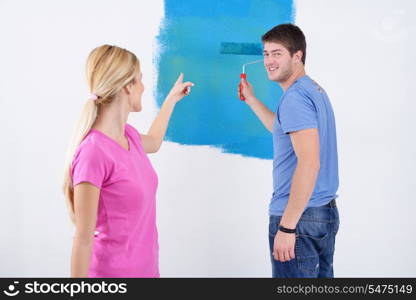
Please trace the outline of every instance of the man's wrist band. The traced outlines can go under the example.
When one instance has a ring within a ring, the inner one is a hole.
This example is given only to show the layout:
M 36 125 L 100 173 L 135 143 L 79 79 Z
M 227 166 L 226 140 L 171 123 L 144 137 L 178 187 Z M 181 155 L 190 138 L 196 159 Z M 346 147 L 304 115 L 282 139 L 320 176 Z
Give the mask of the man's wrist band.
M 292 229 L 286 228 L 280 225 L 278 226 L 278 230 L 279 230 L 286 233 L 296 233 L 296 229 Z

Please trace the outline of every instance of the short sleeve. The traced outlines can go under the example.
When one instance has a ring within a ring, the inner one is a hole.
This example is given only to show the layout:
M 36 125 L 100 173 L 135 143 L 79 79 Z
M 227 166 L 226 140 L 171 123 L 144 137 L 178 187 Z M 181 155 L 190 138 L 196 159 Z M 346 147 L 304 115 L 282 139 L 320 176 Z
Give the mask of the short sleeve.
M 309 128 L 317 128 L 317 112 L 312 100 L 307 97 L 300 92 L 296 90 L 297 91 L 290 91 L 285 97 L 282 101 L 280 106 L 278 115 L 283 132 L 287 134 L 291 132 Z
M 105 161 L 103 157 L 98 150 L 91 147 L 85 147 L 78 150 L 74 158 L 71 171 L 73 184 L 74 188 L 78 184 L 82 182 L 88 182 L 101 189 L 103 183 L 106 176 L 106 168 Z

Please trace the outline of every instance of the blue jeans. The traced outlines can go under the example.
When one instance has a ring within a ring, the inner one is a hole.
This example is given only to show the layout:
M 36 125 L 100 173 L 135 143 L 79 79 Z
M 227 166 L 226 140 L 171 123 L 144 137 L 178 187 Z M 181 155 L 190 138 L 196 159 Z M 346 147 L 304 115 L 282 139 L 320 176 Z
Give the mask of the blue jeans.
M 270 216 L 269 221 L 269 243 L 273 278 L 314 278 L 323 277 L 330 278 L 334 277 L 333 268 L 333 258 L 335 247 L 335 237 L 338 231 L 339 225 L 339 215 L 334 200 L 323 206 L 306 208 L 297 225 L 296 230 L 295 258 L 285 262 L 280 262 L 274 259 L 273 254 L 274 239 L 282 216 Z

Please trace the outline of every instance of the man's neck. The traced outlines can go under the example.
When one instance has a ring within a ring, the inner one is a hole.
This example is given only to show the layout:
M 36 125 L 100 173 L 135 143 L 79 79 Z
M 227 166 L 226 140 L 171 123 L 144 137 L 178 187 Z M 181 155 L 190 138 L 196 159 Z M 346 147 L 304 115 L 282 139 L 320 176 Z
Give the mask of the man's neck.
M 306 75 L 306 73 L 304 67 L 302 67 L 300 68 L 294 72 L 292 74 L 287 80 L 283 82 L 279 82 L 280 87 L 282 88 L 284 92 L 299 78 L 305 75 Z

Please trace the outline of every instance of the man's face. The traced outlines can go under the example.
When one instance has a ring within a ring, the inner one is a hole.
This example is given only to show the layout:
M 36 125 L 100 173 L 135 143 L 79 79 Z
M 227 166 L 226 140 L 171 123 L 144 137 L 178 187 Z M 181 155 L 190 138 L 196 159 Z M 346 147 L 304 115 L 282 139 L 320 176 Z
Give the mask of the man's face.
M 264 65 L 268 74 L 269 80 L 277 82 L 285 82 L 293 74 L 294 66 L 294 59 L 295 55 L 292 57 L 287 49 L 282 45 L 278 43 L 274 42 L 265 42 L 263 54 L 264 58 Z

